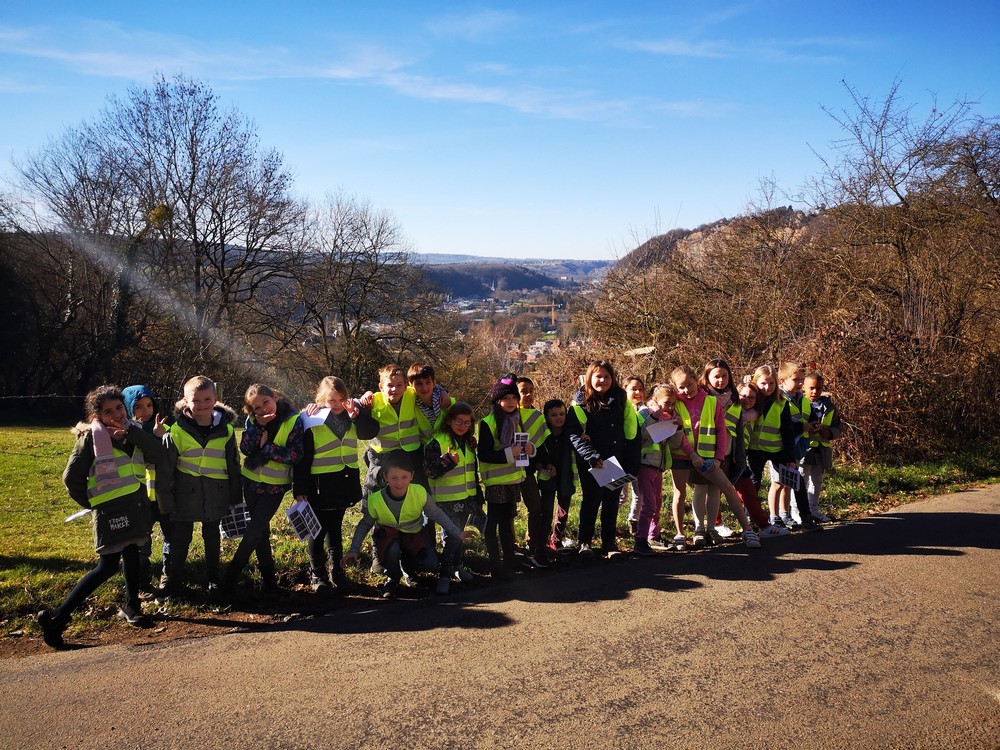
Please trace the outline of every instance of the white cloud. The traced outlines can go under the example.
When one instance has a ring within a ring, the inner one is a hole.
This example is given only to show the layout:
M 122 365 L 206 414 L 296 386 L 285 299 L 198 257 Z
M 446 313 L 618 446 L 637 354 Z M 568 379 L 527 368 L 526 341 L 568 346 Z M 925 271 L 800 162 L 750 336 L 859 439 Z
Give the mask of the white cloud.
M 427 27 L 430 32 L 439 37 L 450 37 L 472 42 L 487 41 L 491 38 L 508 31 L 521 23 L 521 18 L 517 14 L 507 11 L 484 10 L 470 14 L 462 15 L 457 14 L 449 15 L 428 23 Z

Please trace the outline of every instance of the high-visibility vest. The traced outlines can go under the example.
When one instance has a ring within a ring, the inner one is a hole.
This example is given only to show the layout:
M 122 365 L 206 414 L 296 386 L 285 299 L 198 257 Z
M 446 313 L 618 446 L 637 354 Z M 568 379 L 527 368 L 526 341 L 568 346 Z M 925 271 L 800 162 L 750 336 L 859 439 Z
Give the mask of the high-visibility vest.
M 480 472 L 484 486 L 521 483 L 526 475 L 524 468 L 517 466 L 513 463 L 507 464 L 496 464 L 484 461 L 480 465 Z M 548 437 L 549 433 L 542 414 L 536 408 L 519 408 L 519 432 L 528 432 L 528 440 L 537 447 Z M 481 442 L 485 437 L 482 432 L 482 425 L 486 425 L 490 433 L 488 437 L 494 447 L 497 443 L 498 430 L 492 410 L 482 421 L 478 438 Z
M 226 457 L 226 444 L 235 435 L 234 426 L 227 424 L 226 435 L 210 439 L 204 447 L 176 422 L 169 430 L 172 440 L 178 451 L 177 470 L 187 474 L 221 480 L 229 479 Z
M 626 440 L 632 440 L 638 435 L 639 421 L 638 414 L 634 405 L 631 401 L 626 400 L 624 414 L 623 429 Z M 574 412 L 580 425 L 585 430 L 587 422 L 587 413 L 581 405 L 574 404 L 570 407 Z
M 378 453 L 400 449 L 410 452 L 420 449 L 422 434 L 426 436 L 430 434 L 430 422 L 416 406 L 416 396 L 412 388 L 406 388 L 399 404 L 398 412 L 380 391 L 373 396 L 372 416 L 380 425 L 379 433 L 369 444 Z
M 395 528 L 402 532 L 409 533 L 418 533 L 423 527 L 423 510 L 427 501 L 427 493 L 425 489 L 416 483 L 411 483 L 401 507 L 398 519 L 388 507 L 383 493 L 387 492 L 387 487 L 369 495 L 367 499 L 367 509 L 369 514 L 378 525 Z
M 737 426 L 742 413 L 741 403 L 737 402 L 729 404 L 725 412 L 725 420 L 730 439 L 735 439 Z
M 87 485 L 87 492 L 90 505 L 94 507 L 114 499 L 125 496 L 142 488 L 145 477 L 146 469 L 142 451 L 136 446 L 133 452 L 132 457 L 112 444 L 112 456 L 117 472 L 117 477 L 103 482 L 104 487 L 98 491 L 95 469 L 97 464 L 92 464 L 90 468 Z
M 242 475 L 250 480 L 269 485 L 283 485 L 291 483 L 292 471 L 292 465 L 269 459 L 256 468 L 249 468 L 244 464 L 241 471 Z M 299 413 L 294 412 L 283 421 L 273 442 L 280 447 L 286 447 L 289 436 L 296 422 L 299 418 Z
M 430 489 L 436 503 L 443 503 L 459 501 L 478 494 L 478 482 L 476 468 L 476 457 L 472 448 L 467 444 L 463 447 L 456 446 L 449 435 L 439 432 L 434 437 L 440 446 L 442 456 L 453 449 L 458 455 L 458 464 L 450 470 L 438 478 L 428 478 Z
M 831 447 L 830 440 L 825 440 L 817 433 L 810 436 L 810 447 Z M 832 406 L 825 413 L 820 421 L 822 426 L 828 428 L 832 425 L 835 410 Z M 812 403 L 806 399 L 803 399 L 803 405 L 807 404 L 809 413 L 813 413 Z
M 314 454 L 309 474 L 315 475 L 342 471 L 345 467 L 358 468 L 358 443 L 356 427 L 352 423 L 342 438 L 338 438 L 334 432 L 324 423 L 310 428 L 314 443 Z
M 779 393 L 775 400 L 765 414 L 760 414 L 753 424 L 749 445 L 749 449 L 770 453 L 777 453 L 781 451 L 782 445 L 780 430 L 782 412 L 785 407 L 786 399 Z
M 811 414 L 811 404 L 804 396 L 800 398 L 798 405 L 795 400 L 785 395 L 785 398 L 788 402 L 791 416 L 794 422 L 809 422 Z
M 642 445 L 641 454 L 642 459 L 654 454 L 659 454 L 659 461 L 657 465 L 662 465 L 664 470 L 672 467 L 672 455 L 665 440 L 659 443 L 651 443 Z M 643 426 L 653 424 L 658 421 L 653 417 L 651 413 L 644 414 L 641 412 L 637 412 L 638 417 L 643 421 Z M 653 466 L 645 460 L 641 460 L 642 464 Z
M 697 454 L 707 460 L 715 458 L 715 451 L 717 443 L 717 429 L 715 421 L 715 414 L 717 403 L 717 398 L 711 395 L 706 395 L 703 404 L 699 421 L 696 449 Z M 682 401 L 678 399 L 675 408 L 682 421 L 682 427 L 690 444 L 695 445 L 692 417 Z

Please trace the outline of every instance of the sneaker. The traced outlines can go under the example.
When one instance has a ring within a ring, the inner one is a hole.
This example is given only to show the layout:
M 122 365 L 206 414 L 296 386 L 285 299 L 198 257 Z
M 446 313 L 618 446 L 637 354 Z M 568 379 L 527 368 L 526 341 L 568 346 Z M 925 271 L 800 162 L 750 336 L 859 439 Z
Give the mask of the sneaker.
M 705 532 L 706 541 L 707 545 L 718 545 L 722 543 L 723 539 L 722 535 L 717 532 L 715 528 L 708 528 Z
M 695 533 L 693 537 L 692 544 L 695 548 L 700 548 L 706 546 L 706 538 L 705 531 L 699 528 L 695 530 Z
M 682 534 L 678 534 L 673 538 L 671 546 L 674 550 L 679 551 L 685 551 L 687 547 L 686 537 Z
M 595 554 L 590 544 L 584 543 L 579 544 L 579 550 L 578 554 L 580 558 L 588 559 L 592 559 L 595 555 Z
M 658 537 L 656 537 L 647 539 L 647 545 L 654 550 L 662 551 L 670 548 L 670 543 L 664 541 Z
M 450 579 L 446 576 L 441 576 L 438 580 L 435 589 L 435 593 L 439 595 L 445 595 L 449 593 L 450 587 Z
M 724 524 L 715 526 L 713 530 L 718 537 L 725 539 L 733 536 L 735 532 L 733 529 Z
M 774 524 L 772 524 L 760 530 L 758 536 L 761 538 L 770 538 L 788 535 L 791 533 L 787 528 Z
M 829 516 L 817 510 L 810 513 L 812 519 L 819 523 L 824 523 L 831 522 L 833 519 Z
M 646 557 L 657 556 L 658 554 L 651 546 L 649 543 L 641 540 L 636 540 L 634 547 L 634 553 L 637 555 Z
M 311 570 L 309 575 L 311 588 L 316 593 L 322 596 L 330 595 L 333 591 L 331 583 L 325 571 L 321 571 Z
M 561 545 L 563 549 L 574 549 L 578 546 L 576 541 L 571 539 L 566 539 L 562 540 Z
M 784 526 L 794 531 L 798 529 L 800 525 L 790 514 L 784 514 L 781 519 Z
M 787 528 L 785 523 L 781 516 L 771 516 L 770 521 L 771 524 L 780 528 Z
M 37 613 L 36 618 L 42 632 L 43 641 L 52 648 L 58 650 L 64 648 L 65 644 L 62 635 L 67 623 L 64 619 L 57 616 L 50 610 L 46 609 Z
M 149 619 L 142 611 L 130 607 L 126 605 L 118 609 L 118 616 L 123 619 L 129 624 L 139 627 L 145 626 L 149 624 Z
M 397 589 L 399 583 L 397 580 L 389 578 L 381 587 L 381 597 L 384 599 L 391 599 L 395 598 Z
M 454 571 L 453 576 L 456 582 L 467 583 L 474 581 L 475 576 L 464 568 L 464 567 L 460 567 Z
M 531 556 L 528 561 L 529 565 L 533 568 L 538 569 L 547 569 L 549 566 L 547 562 L 540 558 L 536 556 Z
M 799 527 L 804 532 L 815 532 L 822 531 L 823 529 L 822 525 L 810 517 L 807 517 Z
M 761 548 L 761 543 L 757 533 L 751 529 L 746 529 L 742 534 L 743 541 L 746 547 L 751 548 Z
M 616 547 L 610 547 L 602 551 L 607 560 L 611 560 L 623 556 L 624 553 Z

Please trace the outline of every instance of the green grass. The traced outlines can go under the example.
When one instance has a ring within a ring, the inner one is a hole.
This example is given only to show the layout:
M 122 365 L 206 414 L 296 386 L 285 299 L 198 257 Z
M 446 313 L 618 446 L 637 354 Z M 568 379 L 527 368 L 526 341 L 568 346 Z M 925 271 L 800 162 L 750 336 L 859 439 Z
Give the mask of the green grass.
M 74 440 L 68 428 L 0 426 L 0 625 L 5 633 L 28 625 L 33 613 L 46 606 L 56 606 L 95 561 L 91 528 L 87 518 L 65 524 L 65 518 L 79 508 L 68 498 L 60 477 Z M 843 519 L 886 509 L 922 495 L 949 491 L 974 483 L 996 481 L 1000 473 L 1000 445 L 988 445 L 960 452 L 946 460 L 903 466 L 839 466 L 828 476 L 822 506 Z M 308 563 L 306 546 L 295 537 L 290 526 L 280 517 L 288 499 L 272 523 L 272 543 L 283 584 L 306 583 Z M 91 625 L 113 618 L 121 587 L 119 578 L 100 588 L 80 614 Z M 203 574 L 201 539 L 197 532 L 188 559 L 194 581 Z M 468 547 L 473 569 L 485 565 L 485 550 L 482 540 L 476 538 Z M 354 507 L 345 517 L 345 549 L 361 513 Z M 370 559 L 367 546 L 361 565 L 351 574 L 360 581 L 375 582 L 366 569 Z M 519 541 L 524 538 L 525 513 L 522 507 L 515 524 Z M 669 479 L 665 480 L 664 522 L 669 525 Z M 570 531 L 575 536 L 579 497 L 573 503 Z M 223 542 L 223 561 L 228 560 L 238 542 Z M 619 513 L 619 529 L 627 532 L 626 506 Z M 159 538 L 153 548 L 154 567 L 160 558 Z M 201 605 L 194 601 L 190 610 L 197 611 Z

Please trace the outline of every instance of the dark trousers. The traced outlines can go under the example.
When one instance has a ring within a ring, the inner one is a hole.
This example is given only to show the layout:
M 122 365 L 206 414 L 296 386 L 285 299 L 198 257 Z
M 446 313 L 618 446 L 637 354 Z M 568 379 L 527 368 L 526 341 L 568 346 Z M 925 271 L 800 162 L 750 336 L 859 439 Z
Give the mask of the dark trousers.
M 83 576 L 64 601 L 56 611 L 56 618 L 68 620 L 73 612 L 101 585 L 117 573 L 120 565 L 125 581 L 126 607 L 138 612 L 140 608 L 139 592 L 140 574 L 140 555 L 138 546 L 130 545 L 120 552 L 100 555 L 97 566 Z
M 553 489 L 541 489 L 543 502 L 547 502 L 551 508 L 554 504 L 555 519 L 551 530 L 550 547 L 559 548 L 564 537 L 568 520 L 572 496 L 572 492 L 564 492 Z
M 610 490 L 599 485 L 587 469 L 583 468 L 580 473 L 582 495 L 579 524 L 579 540 L 581 544 L 591 544 L 594 534 L 597 517 L 600 513 L 602 547 L 605 552 L 617 549 L 616 536 L 616 529 L 621 489 Z
M 318 535 L 309 539 L 308 545 L 311 567 L 317 571 L 325 570 L 328 561 L 334 570 L 338 570 L 343 556 L 343 520 L 347 508 L 335 508 L 323 509 L 313 508 L 322 529 Z
M 514 521 L 517 511 L 517 506 L 515 502 L 508 501 L 499 503 L 487 502 L 487 519 L 484 539 L 488 552 L 491 564 L 495 570 L 502 568 L 509 570 L 513 568 L 516 547 L 515 542 Z
M 227 583 L 236 582 L 249 562 L 251 555 L 256 555 L 263 587 L 267 588 L 276 586 L 276 570 L 270 540 L 270 522 L 280 505 L 284 495 L 261 495 L 246 487 L 243 498 L 247 504 L 250 520 L 230 563 L 227 572 Z
M 527 513 L 527 545 L 531 556 L 544 560 L 551 532 L 554 497 L 542 495 L 537 480 L 534 468 L 526 471 L 525 479 L 521 484 L 521 490 Z
M 161 521 L 161 529 L 164 535 L 164 554 L 168 560 L 167 574 L 170 586 L 180 585 L 185 579 L 184 568 L 193 534 L 194 521 L 171 521 L 165 523 Z M 205 550 L 205 562 L 208 581 L 217 583 L 221 550 L 221 540 L 218 520 L 201 522 L 201 532 Z

